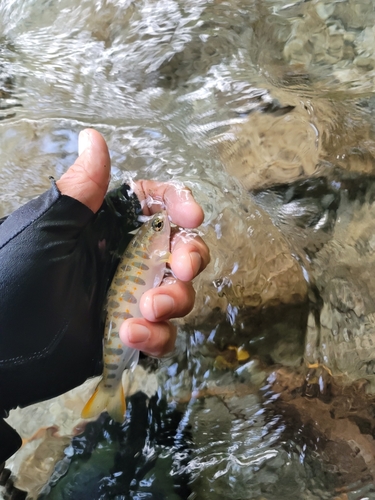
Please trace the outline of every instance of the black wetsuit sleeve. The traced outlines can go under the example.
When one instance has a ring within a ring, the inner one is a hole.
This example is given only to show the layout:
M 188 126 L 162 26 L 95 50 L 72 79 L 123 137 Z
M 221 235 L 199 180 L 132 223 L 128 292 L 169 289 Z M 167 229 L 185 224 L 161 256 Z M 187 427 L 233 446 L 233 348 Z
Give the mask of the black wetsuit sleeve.
M 116 267 L 118 254 L 128 243 L 130 238 L 128 233 L 138 225 L 137 218 L 141 210 L 138 200 L 125 185 L 108 194 L 97 215 L 77 200 L 61 194 L 54 183 L 50 190 L 20 208 L 0 224 L 0 416 L 6 417 L 8 411 L 17 406 L 24 406 L 59 395 L 82 383 L 89 377 L 101 373 L 102 341 L 104 322 L 103 311 L 106 292 Z M 0 419 L 0 463 L 10 456 L 20 444 L 18 435 Z

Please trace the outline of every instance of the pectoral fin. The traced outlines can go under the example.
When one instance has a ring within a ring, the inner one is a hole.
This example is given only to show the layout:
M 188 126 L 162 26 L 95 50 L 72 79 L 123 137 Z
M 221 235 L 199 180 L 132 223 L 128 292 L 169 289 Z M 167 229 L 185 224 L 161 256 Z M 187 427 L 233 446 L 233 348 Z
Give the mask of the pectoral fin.
M 160 262 L 163 262 L 167 264 L 171 265 L 172 260 L 172 256 L 171 252 L 166 252 L 165 255 L 161 256 L 160 258 Z

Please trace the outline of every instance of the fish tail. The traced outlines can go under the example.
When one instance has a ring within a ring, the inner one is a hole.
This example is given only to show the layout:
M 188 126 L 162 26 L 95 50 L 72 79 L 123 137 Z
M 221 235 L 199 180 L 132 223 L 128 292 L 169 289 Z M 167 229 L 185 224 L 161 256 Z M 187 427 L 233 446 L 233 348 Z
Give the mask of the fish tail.
M 110 398 L 107 406 L 107 410 L 110 416 L 116 421 L 120 423 L 124 422 L 124 418 L 126 410 L 126 402 L 122 383 L 119 383 L 116 392 L 113 397 Z
M 104 386 L 104 380 L 101 380 L 90 398 L 81 412 L 81 416 L 86 419 L 91 418 L 107 410 L 110 416 L 116 421 L 121 423 L 123 422 L 126 409 L 125 397 L 123 387 L 121 381 L 114 389 L 114 391 L 108 391 Z

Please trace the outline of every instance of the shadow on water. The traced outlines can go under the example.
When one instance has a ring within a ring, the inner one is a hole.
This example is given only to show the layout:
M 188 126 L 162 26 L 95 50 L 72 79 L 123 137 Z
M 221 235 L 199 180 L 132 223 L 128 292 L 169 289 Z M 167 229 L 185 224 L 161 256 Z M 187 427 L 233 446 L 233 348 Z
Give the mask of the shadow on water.
M 132 417 L 124 425 L 116 424 L 105 413 L 95 422 L 88 423 L 83 434 L 72 439 L 70 446 L 65 451 L 65 457 L 58 465 L 46 493 L 40 495 L 39 499 L 62 500 L 73 499 L 77 500 L 124 499 L 139 498 L 160 500 L 165 499 L 175 500 L 188 498 L 190 493 L 189 478 L 184 472 L 190 455 L 191 439 L 189 429 L 181 429 L 182 412 L 168 407 L 165 403 L 154 397 L 148 401 L 144 394 L 138 393 L 130 398 L 128 414 Z M 63 475 L 63 479 L 56 480 Z

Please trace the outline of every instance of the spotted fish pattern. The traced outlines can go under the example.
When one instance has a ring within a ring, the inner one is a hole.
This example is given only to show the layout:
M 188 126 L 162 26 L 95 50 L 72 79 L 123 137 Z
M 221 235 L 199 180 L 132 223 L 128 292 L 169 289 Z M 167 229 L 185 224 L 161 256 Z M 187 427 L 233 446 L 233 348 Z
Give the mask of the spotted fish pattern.
M 118 266 L 107 295 L 107 309 L 103 353 L 103 376 L 96 389 L 82 411 L 82 417 L 90 418 L 99 414 L 105 410 L 117 421 L 123 421 L 126 408 L 122 382 L 122 373 L 127 368 L 134 368 L 138 361 L 140 351 L 124 346 L 119 337 L 119 328 L 124 320 L 133 317 L 142 317 L 139 307 L 140 300 L 144 292 L 154 287 L 159 286 L 164 276 L 166 263 L 169 259 L 170 237 L 170 224 L 166 211 L 162 211 L 149 219 L 140 229 L 128 246 Z

